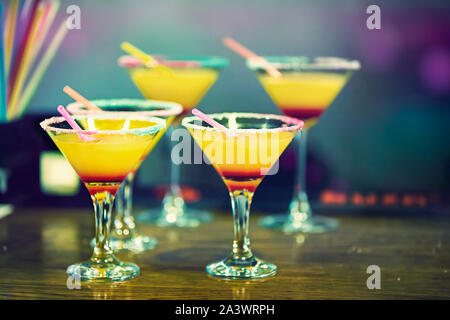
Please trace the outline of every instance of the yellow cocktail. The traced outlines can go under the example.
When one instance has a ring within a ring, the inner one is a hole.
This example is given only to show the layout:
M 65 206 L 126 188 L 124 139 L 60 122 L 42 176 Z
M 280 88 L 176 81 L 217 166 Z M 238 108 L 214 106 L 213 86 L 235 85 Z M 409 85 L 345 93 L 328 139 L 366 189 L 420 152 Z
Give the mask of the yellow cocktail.
M 91 195 L 100 192 L 108 191 L 115 195 L 119 186 L 129 173 L 135 168 L 136 164 L 142 156 L 153 140 L 154 136 L 121 135 L 108 135 L 98 134 L 94 136 L 98 141 L 88 142 L 82 142 L 74 132 L 73 134 L 55 135 L 53 141 L 64 155 L 69 161 L 82 180 L 86 185 Z
M 158 57 L 158 62 L 170 68 L 168 71 L 157 70 L 143 66 L 139 59 L 129 56 L 125 56 L 119 59 L 119 64 L 127 69 L 132 80 L 143 96 L 147 99 L 161 100 L 177 102 L 183 106 L 183 114 L 189 112 L 203 97 L 215 82 L 222 68 L 227 65 L 227 60 L 220 57 L 193 57 L 185 56 L 164 58 L 166 57 Z
M 146 147 L 132 169 L 127 171 L 129 173 L 122 184 L 122 192 L 119 192 L 116 198 L 116 212 L 113 223 L 110 245 L 113 250 L 119 250 L 126 249 L 135 252 L 140 252 L 155 248 L 158 241 L 154 238 L 139 234 L 137 230 L 132 211 L 132 188 L 135 175 L 141 164 L 150 153 L 164 133 L 166 129 L 166 127 L 157 132 L 155 136 L 152 140 Z M 177 115 L 182 112 L 182 106 L 176 103 L 152 100 L 134 99 L 107 99 L 103 100 L 92 100 L 91 102 L 102 110 L 103 113 L 119 115 L 146 116 L 154 116 L 162 118 L 166 120 L 166 126 L 170 125 Z M 67 106 L 67 110 L 73 114 L 94 114 L 99 112 L 97 111 L 88 110 L 79 103 L 73 103 Z M 98 120 L 96 126 L 104 130 L 117 130 L 122 124 L 115 121 L 108 120 L 104 121 Z M 134 126 L 130 123 L 130 129 Z
M 259 74 L 258 78 L 262 85 L 273 101 L 280 109 L 285 114 L 305 121 L 305 129 L 307 129 L 315 124 L 318 119 L 331 103 L 342 89 L 346 83 L 349 77 L 345 74 L 298 72 L 284 73 L 282 78 L 276 79 L 266 74 Z
M 173 122 L 176 126 L 184 115 L 195 107 L 216 81 L 221 70 L 228 64 L 228 60 L 220 57 L 206 56 L 202 57 L 194 56 L 153 56 L 159 64 L 166 67 L 154 68 L 145 66 L 139 59 L 132 56 L 124 56 L 119 59 L 119 65 L 125 68 L 133 82 L 145 98 L 150 99 L 164 100 L 177 102 L 183 106 L 183 113 Z M 171 182 L 170 187 L 164 198 L 162 208 L 147 210 L 137 215 L 137 221 L 154 223 L 160 226 L 195 227 L 203 223 L 211 221 L 212 217 L 210 213 L 186 207 L 179 184 L 179 166 L 171 163 Z M 171 128 L 169 135 L 173 132 Z
M 82 130 L 71 129 L 72 125 L 76 128 L 75 123 L 69 125 L 63 117 L 55 117 L 43 121 L 40 125 L 46 131 L 80 177 L 89 191 L 94 205 L 96 226 L 95 245 L 94 251 L 90 260 L 69 266 L 67 272 L 72 278 L 82 280 L 124 281 L 139 275 L 139 267 L 132 263 L 125 263 L 116 259 L 109 246 L 111 210 L 115 195 L 120 185 L 134 167 L 159 131 L 165 127 L 165 120 L 153 117 L 119 115 L 100 113 L 92 115 L 77 115 L 73 117 Z M 80 139 L 84 136 L 91 140 Z
M 152 98 L 157 99 L 175 101 L 183 105 L 184 113 L 188 112 L 191 109 L 199 102 L 209 89 L 215 82 L 220 71 L 211 69 L 185 69 L 175 70 L 173 76 L 166 77 L 162 77 L 159 71 L 155 71 L 151 69 L 133 69 L 130 73 L 132 79 L 143 95 L 148 99 Z
M 211 162 L 211 163 L 222 177 L 230 192 L 243 189 L 253 192 L 278 159 L 280 155 L 291 141 L 297 131 L 265 132 L 244 132 L 240 133 L 238 138 L 228 137 L 224 132 L 195 130 L 189 127 L 187 127 L 196 142 Z
M 305 188 L 306 150 L 306 138 L 308 130 L 317 123 L 319 119 L 328 108 L 356 70 L 360 68 L 360 62 L 330 57 L 319 57 L 312 59 L 305 57 L 264 57 L 270 64 L 281 72 L 281 77 L 277 78 L 271 77 L 257 59 L 251 59 L 247 60 L 247 66 L 256 73 L 259 81 L 273 101 L 284 114 L 300 119 L 305 122 L 305 127 L 299 140 L 298 153 L 298 175 L 293 199 L 290 203 L 289 215 L 275 215 L 264 218 L 261 222 L 262 226 L 270 228 L 280 229 L 286 232 L 324 232 L 337 227 L 337 221 L 312 214 Z
M 294 118 L 283 116 L 248 113 L 221 113 L 207 115 L 212 119 L 229 129 L 235 136 L 228 134 L 221 128 L 213 127 L 195 117 L 188 117 L 182 120 L 182 124 L 187 127 L 196 142 L 213 165 L 227 186 L 231 197 L 235 229 L 232 253 L 222 261 L 210 264 L 206 268 L 207 272 L 213 276 L 236 279 L 249 278 L 261 278 L 273 275 L 277 272 L 277 267 L 273 264 L 262 261 L 254 256 L 251 249 L 248 234 L 249 211 L 254 191 L 265 175 L 274 173 L 274 166 L 280 155 L 302 127 L 304 122 Z

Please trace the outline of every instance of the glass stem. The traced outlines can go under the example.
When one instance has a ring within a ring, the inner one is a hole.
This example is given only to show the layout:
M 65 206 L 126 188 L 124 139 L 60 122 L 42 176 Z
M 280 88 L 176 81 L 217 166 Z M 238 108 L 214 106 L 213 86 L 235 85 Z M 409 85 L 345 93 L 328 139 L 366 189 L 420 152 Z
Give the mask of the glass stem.
M 180 184 L 180 165 L 175 165 L 170 157 L 169 161 L 170 165 L 170 188 L 166 193 L 163 202 L 163 206 L 165 214 L 165 220 L 173 222 L 182 216 L 184 212 L 184 199 L 182 198 Z M 168 153 L 171 157 L 171 152 L 173 148 L 173 142 L 171 138 L 175 128 L 180 128 L 178 127 L 170 126 L 167 131 L 169 140 L 169 151 Z
M 305 192 L 306 188 L 306 172 L 307 150 L 307 130 L 300 132 L 300 136 L 298 140 L 298 146 L 297 150 L 298 154 L 298 161 L 297 180 L 297 184 L 296 189 L 297 193 L 301 192 Z
M 109 246 L 110 232 L 111 218 L 111 214 L 114 197 L 111 193 L 107 192 L 99 192 L 92 196 L 91 197 L 93 202 L 95 214 L 95 222 L 96 226 L 95 237 L 95 245 L 91 261 L 100 263 L 105 261 L 114 259 L 112 252 Z
M 306 191 L 306 175 L 307 153 L 307 130 L 303 130 L 297 138 L 298 142 L 297 150 L 298 154 L 297 162 L 298 164 L 297 169 L 297 173 L 294 198 L 291 203 L 289 208 L 290 214 L 290 219 L 298 221 L 302 221 L 307 219 L 311 216 L 311 212 Z
M 134 218 L 132 215 L 132 190 L 134 178 L 135 174 L 130 173 L 123 182 L 120 189 L 121 194 L 117 197 L 116 202 L 116 214 L 114 220 L 114 225 L 113 236 L 117 238 L 125 239 L 130 238 L 134 235 L 135 229 L 135 225 Z
M 180 165 L 176 165 L 173 161 L 170 161 L 170 192 L 171 192 L 176 195 L 180 195 L 181 194 L 180 181 Z
M 253 254 L 250 248 L 250 240 L 248 236 L 248 229 L 249 215 L 251 203 L 253 197 L 253 193 L 243 190 L 236 190 L 230 193 L 234 222 L 234 237 L 232 254 L 230 258 L 241 265 L 249 261 L 253 258 Z

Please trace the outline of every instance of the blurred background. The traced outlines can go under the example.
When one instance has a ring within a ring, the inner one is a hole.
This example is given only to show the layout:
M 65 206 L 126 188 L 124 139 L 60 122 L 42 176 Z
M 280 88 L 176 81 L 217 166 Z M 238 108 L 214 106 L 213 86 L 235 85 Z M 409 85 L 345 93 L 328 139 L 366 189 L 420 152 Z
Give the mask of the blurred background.
M 114 0 L 80 1 L 61 1 L 61 16 L 69 5 L 78 5 L 81 10 L 81 29 L 69 31 L 30 105 L 22 122 L 0 126 L 0 163 L 14 163 L 14 168 L 3 165 L 0 201 L 27 206 L 75 205 L 87 207 L 91 205 L 84 187 L 78 185 L 78 179 L 68 175 L 62 183 L 65 187 L 52 188 L 48 166 L 68 170 L 54 156 L 55 147 L 37 124 L 46 116 L 56 114 L 56 105 L 72 102 L 62 91 L 63 85 L 69 85 L 91 99 L 102 98 L 142 97 L 125 71 L 117 65 L 121 41 L 128 41 L 150 53 L 210 55 L 226 56 L 231 62 L 198 106 L 203 112 L 244 111 L 281 114 L 247 67 L 244 60 L 222 45 L 221 38 L 228 34 L 261 55 L 335 56 L 359 60 L 362 66 L 309 134 L 307 184 L 313 203 L 319 209 L 368 211 L 386 208 L 406 214 L 421 211 L 447 211 L 450 175 L 450 5 L 448 1 L 376 1 L 381 9 L 381 30 L 369 30 L 366 26 L 366 8 L 373 2 L 357 0 L 334 1 L 200 0 L 193 1 L 171 0 Z M 229 209 L 229 198 L 225 187 L 211 166 L 185 166 L 181 170 L 186 194 L 195 207 Z M 294 149 L 288 148 L 280 159 L 280 170 L 277 175 L 267 177 L 256 191 L 253 210 L 268 212 L 287 209 L 293 190 L 296 162 Z M 143 165 L 138 174 L 135 203 L 139 206 L 158 206 L 168 179 L 169 160 L 167 143 L 161 142 Z M 20 145 L 26 146 L 12 158 L 10 151 Z M 13 132 L 26 132 L 26 136 L 18 138 Z

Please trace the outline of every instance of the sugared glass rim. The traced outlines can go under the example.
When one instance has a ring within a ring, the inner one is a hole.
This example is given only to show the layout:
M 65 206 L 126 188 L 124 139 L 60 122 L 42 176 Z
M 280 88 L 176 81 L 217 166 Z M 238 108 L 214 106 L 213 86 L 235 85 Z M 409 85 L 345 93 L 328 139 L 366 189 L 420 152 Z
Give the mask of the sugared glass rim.
M 348 71 L 357 70 L 361 68 L 360 62 L 356 60 L 352 60 L 336 57 L 317 57 L 311 58 L 304 56 L 264 56 L 263 58 L 273 66 L 281 71 L 297 71 L 320 70 L 326 70 L 335 71 L 344 70 Z M 251 58 L 246 61 L 247 67 L 255 71 L 264 70 L 264 62 L 257 58 Z
M 155 58 L 162 64 L 168 67 L 176 69 L 183 68 L 215 68 L 217 69 L 226 67 L 230 61 L 226 58 L 217 56 L 206 56 L 172 55 L 154 55 Z M 119 66 L 129 68 L 148 68 L 137 58 L 130 55 L 126 55 L 119 57 L 118 62 Z
M 296 118 L 280 115 L 270 114 L 239 112 L 226 112 L 224 113 L 220 113 L 206 114 L 210 117 L 214 119 L 233 118 L 241 117 L 246 118 L 269 119 L 276 119 L 281 121 L 287 124 L 293 126 L 286 127 L 272 128 L 250 129 L 228 128 L 229 131 L 236 133 L 259 133 L 278 132 L 282 132 L 297 131 L 303 129 L 304 122 Z M 191 116 L 189 117 L 185 117 L 182 121 L 182 125 L 188 128 L 196 130 L 219 132 L 225 132 L 225 130 L 221 128 L 210 127 L 194 124 L 189 122 L 196 121 L 202 121 L 201 119 L 195 116 Z
M 155 100 L 135 99 L 99 99 L 97 100 L 89 100 L 95 105 L 105 110 L 99 111 L 86 109 L 81 103 L 77 102 L 70 103 L 66 108 L 71 114 L 81 115 L 84 114 L 96 114 L 102 112 L 106 112 L 109 114 L 117 114 L 122 115 L 127 114 L 144 116 L 167 117 L 178 115 L 184 110 L 180 104 L 173 102 Z M 131 111 L 108 111 L 107 109 L 114 106 L 129 107 L 152 107 L 159 108 L 159 110 Z
M 154 122 L 156 124 L 146 127 L 129 129 L 113 130 L 80 130 L 60 128 L 52 127 L 52 125 L 65 122 L 67 120 L 63 117 L 53 117 L 46 119 L 39 124 L 46 131 L 52 131 L 58 133 L 81 133 L 89 135 L 102 134 L 112 135 L 115 134 L 133 134 L 141 136 L 144 135 L 150 135 L 155 133 L 166 127 L 166 120 L 157 117 L 143 116 L 127 114 L 99 113 L 95 114 L 85 115 L 73 115 L 74 120 L 91 119 L 130 120 Z

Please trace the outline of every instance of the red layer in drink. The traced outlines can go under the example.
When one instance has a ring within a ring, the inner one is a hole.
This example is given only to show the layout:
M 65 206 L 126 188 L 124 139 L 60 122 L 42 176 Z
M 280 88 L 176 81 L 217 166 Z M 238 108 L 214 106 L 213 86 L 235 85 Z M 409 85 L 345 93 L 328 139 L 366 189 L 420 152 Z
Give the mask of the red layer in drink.
M 108 192 L 113 195 L 114 195 L 118 192 L 117 191 L 120 186 L 121 182 L 118 182 L 114 183 L 85 183 L 86 186 L 91 196 L 93 196 L 97 193 Z
M 230 192 L 232 192 L 236 190 L 246 190 L 253 193 L 256 189 L 259 184 L 262 180 L 262 178 L 254 179 L 249 180 L 249 179 L 242 180 L 230 179 L 223 177 L 223 179 L 228 188 Z
M 322 114 L 326 109 L 326 108 L 321 109 L 315 108 L 301 107 L 283 106 L 279 106 L 279 107 L 284 114 L 288 116 L 296 118 L 302 120 L 307 120 L 313 118 L 317 118 L 321 116 Z
M 257 187 L 264 177 L 260 170 L 254 171 L 256 170 L 219 170 L 222 177 L 230 192 L 237 190 L 247 190 L 253 193 Z
M 80 175 L 81 180 L 84 182 L 87 188 L 91 195 L 100 192 L 109 192 L 114 195 L 115 195 L 122 182 L 126 177 L 126 173 L 125 175 L 113 176 L 92 176 Z
M 127 171 L 127 173 L 113 176 L 107 175 L 95 175 L 97 176 L 91 175 L 84 175 L 80 174 L 80 176 L 81 180 L 85 183 L 120 183 L 124 180 L 128 173 Z

